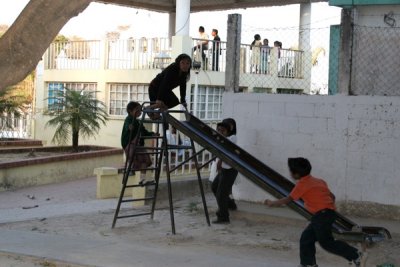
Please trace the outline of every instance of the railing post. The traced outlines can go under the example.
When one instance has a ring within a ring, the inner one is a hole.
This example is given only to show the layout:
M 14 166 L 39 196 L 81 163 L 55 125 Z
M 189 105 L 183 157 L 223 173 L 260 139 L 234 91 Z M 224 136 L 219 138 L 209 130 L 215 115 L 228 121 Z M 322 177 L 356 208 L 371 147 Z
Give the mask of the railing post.
M 272 78 L 278 78 L 278 72 L 279 54 L 279 48 L 275 47 L 273 47 L 270 51 L 270 74 Z M 272 92 L 275 93 L 277 88 L 275 87 L 273 88 L 271 88 Z M 272 83 L 275 85 L 273 86 L 276 86 L 276 83 Z
M 108 69 L 109 65 L 109 43 L 107 39 L 102 39 L 100 42 L 101 49 L 100 58 L 100 69 Z

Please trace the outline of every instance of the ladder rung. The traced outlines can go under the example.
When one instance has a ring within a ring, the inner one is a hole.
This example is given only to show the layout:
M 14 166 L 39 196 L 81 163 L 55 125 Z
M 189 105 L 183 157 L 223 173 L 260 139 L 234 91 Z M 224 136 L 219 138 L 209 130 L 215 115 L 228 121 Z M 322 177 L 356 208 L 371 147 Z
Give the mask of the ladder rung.
M 190 146 L 176 145 L 168 145 L 168 148 L 171 149 L 192 149 L 192 147 Z
M 164 137 L 160 136 L 142 136 L 139 138 L 144 139 L 161 139 Z
M 146 120 L 141 120 L 143 124 L 144 123 L 150 123 L 161 124 L 165 122 L 162 120 L 150 120 L 144 119 Z
M 117 219 L 127 218 L 134 217 L 149 215 L 151 215 L 151 212 L 147 212 L 149 213 L 142 213 L 130 215 L 126 215 L 118 216 Z
M 121 201 L 121 203 L 132 202 L 143 201 L 152 200 L 155 198 L 153 197 L 147 197 L 149 198 L 145 198 L 131 199 L 126 199 Z
M 136 152 L 133 154 L 138 155 L 154 155 L 161 154 L 161 152 Z
M 141 149 L 156 150 L 162 150 L 165 148 L 157 147 L 143 147 L 141 146 L 136 148 Z

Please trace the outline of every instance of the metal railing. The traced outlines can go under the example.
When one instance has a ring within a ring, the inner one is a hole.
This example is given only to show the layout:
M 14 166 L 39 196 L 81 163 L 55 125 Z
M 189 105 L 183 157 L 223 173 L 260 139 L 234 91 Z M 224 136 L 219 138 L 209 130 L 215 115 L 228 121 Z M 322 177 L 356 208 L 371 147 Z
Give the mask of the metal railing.
M 45 69 L 100 69 L 101 52 L 102 48 L 101 41 L 94 41 L 75 41 L 57 42 L 51 43 L 48 49 L 45 54 L 44 59 L 44 63 Z
M 287 78 L 291 78 L 302 79 L 303 77 L 303 51 L 295 50 L 283 49 L 279 49 L 278 52 L 278 77 Z
M 171 127 L 167 132 L 167 140 L 170 145 L 179 145 L 190 146 L 190 139 L 177 131 Z M 186 150 L 180 149 L 182 150 L 169 151 L 170 167 L 170 170 L 192 156 L 192 152 Z M 200 166 L 204 166 L 201 170 L 202 173 L 208 175 L 211 165 L 210 161 L 213 157 L 212 153 L 206 150 L 199 154 L 197 159 Z M 195 161 L 191 160 L 174 171 L 172 175 L 187 175 L 194 174 L 196 170 L 195 167 L 194 162 Z M 220 121 L 207 121 L 207 124 L 211 127 L 215 129 L 217 124 Z M 196 151 L 201 151 L 202 147 L 196 144 Z
M 45 69 L 69 70 L 74 69 L 160 69 L 164 68 L 171 63 L 171 50 L 169 38 L 142 38 L 140 39 L 116 40 L 77 41 L 55 42 L 50 45 L 44 56 L 44 63 Z
M 30 113 L 24 113 L 26 114 L 21 114 L 21 116 L 15 116 L 12 114 L 1 114 L 0 117 L 0 139 L 5 138 L 30 138 L 31 136 L 31 123 L 32 117 Z
M 92 41 L 76 41 L 56 42 L 52 43 L 44 55 L 45 69 L 57 69 L 61 70 L 78 69 L 162 69 L 169 65 L 172 61 L 171 54 L 171 46 L 169 38 L 140 38 L 140 39 Z M 242 44 L 240 56 L 241 58 L 241 73 L 270 75 L 274 77 L 291 78 L 301 79 L 303 76 L 303 51 L 265 47 L 252 47 L 246 44 Z M 200 39 L 193 38 L 192 57 L 194 61 L 202 62 L 202 70 L 224 72 L 226 67 L 226 42 Z
M 242 44 L 240 54 L 240 69 L 241 73 L 254 74 L 261 74 L 270 75 L 274 77 L 303 79 L 303 51 L 287 49 L 280 49 L 272 47 L 253 47 L 247 44 Z
M 202 70 L 212 71 L 225 72 L 226 56 L 226 42 L 209 40 L 200 39 L 194 38 L 193 41 L 192 53 L 192 57 L 193 61 L 200 62 L 202 63 Z
M 171 55 L 170 38 L 152 38 L 150 39 L 142 38 L 140 39 L 132 39 L 124 40 L 108 41 L 107 46 L 107 69 L 162 69 L 168 66 L 171 62 Z

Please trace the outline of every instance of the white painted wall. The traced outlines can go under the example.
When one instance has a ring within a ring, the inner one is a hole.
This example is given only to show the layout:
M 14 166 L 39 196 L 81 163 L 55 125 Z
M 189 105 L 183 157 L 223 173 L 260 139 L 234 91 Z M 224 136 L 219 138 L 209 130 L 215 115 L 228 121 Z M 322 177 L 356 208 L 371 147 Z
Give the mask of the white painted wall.
M 400 5 L 366 5 L 362 6 L 356 6 L 356 21 L 357 25 L 372 27 L 386 27 L 391 28 L 384 23 L 384 15 L 393 12 L 394 18 L 398 24 L 400 20 Z
M 400 97 L 354 96 L 310 96 L 259 94 L 239 94 L 225 93 L 223 100 L 223 116 L 236 118 L 238 125 L 238 144 L 274 169 L 288 177 L 287 164 L 287 158 L 299 156 L 308 158 L 313 166 L 313 175 L 325 179 L 337 197 L 339 201 L 361 201 L 400 206 L 399 190 L 400 186 L 400 167 L 398 163 L 400 159 Z M 266 198 L 266 194 L 243 177 L 239 177 L 233 191 L 235 198 L 253 201 L 260 201 Z

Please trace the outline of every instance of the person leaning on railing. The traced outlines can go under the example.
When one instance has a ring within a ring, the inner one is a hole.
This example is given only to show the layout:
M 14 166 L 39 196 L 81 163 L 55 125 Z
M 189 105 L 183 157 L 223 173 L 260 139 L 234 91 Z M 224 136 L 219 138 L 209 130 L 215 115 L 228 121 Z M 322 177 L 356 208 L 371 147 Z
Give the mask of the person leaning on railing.
M 151 105 L 150 108 L 155 109 L 159 108 L 162 111 L 169 109 L 181 104 L 185 107 L 187 106 L 186 101 L 186 84 L 190 77 L 190 72 L 192 65 L 192 61 L 190 56 L 186 54 L 181 54 L 174 60 L 176 61 L 171 64 L 154 78 L 151 82 L 149 86 L 149 97 L 151 102 L 155 102 L 155 104 Z M 178 98 L 173 92 L 173 89 L 178 86 L 180 87 L 180 101 Z M 158 119 L 157 113 L 149 113 L 152 119 Z

